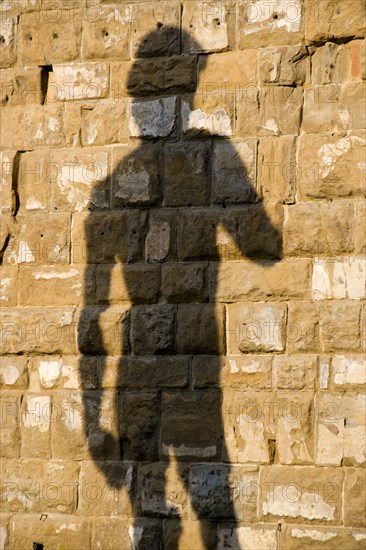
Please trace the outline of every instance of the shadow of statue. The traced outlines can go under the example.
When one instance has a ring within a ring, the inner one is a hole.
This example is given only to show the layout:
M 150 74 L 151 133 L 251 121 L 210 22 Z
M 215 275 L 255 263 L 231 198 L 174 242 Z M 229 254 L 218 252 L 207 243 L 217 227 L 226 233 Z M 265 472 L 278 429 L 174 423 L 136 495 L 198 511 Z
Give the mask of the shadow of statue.
M 127 484 L 124 466 L 133 466 L 133 478 L 128 488 L 135 518 L 153 517 L 171 520 L 168 531 L 135 548 L 177 548 L 181 530 L 182 510 L 167 498 L 164 482 L 167 468 L 173 459 L 200 525 L 204 548 L 216 549 L 218 522 L 226 522 L 233 528 L 236 524 L 230 462 L 224 438 L 220 371 L 226 351 L 224 305 L 216 303 L 217 275 L 221 261 L 241 258 L 268 265 L 281 258 L 282 244 L 281 232 L 269 218 L 234 144 L 216 129 L 219 119 L 194 109 L 197 80 L 197 54 L 172 56 L 180 39 L 188 40 L 188 35 L 173 27 L 159 27 L 144 38 L 128 76 L 127 90 L 132 99 L 130 103 L 132 146 L 114 148 L 113 169 L 111 175 L 95 187 L 84 226 L 87 258 L 84 287 L 84 304 L 78 327 L 78 343 L 81 354 L 80 378 L 83 385 L 84 426 L 89 452 L 110 487 L 118 489 Z M 114 384 L 114 405 L 117 412 L 114 433 L 107 428 L 102 406 L 106 386 L 104 382 L 111 354 L 117 355 L 117 379 Z M 109 350 L 110 333 L 103 327 L 103 318 L 120 302 L 118 352 Z M 98 356 L 99 390 L 88 390 L 90 356 Z M 96 278 L 96 288 L 90 292 L 90 275 Z M 199 67 L 203 68 L 207 56 L 201 53 Z M 176 115 L 178 110 L 187 114 L 184 122 Z M 194 123 L 197 112 L 202 122 Z M 117 288 L 111 301 L 111 288 Z

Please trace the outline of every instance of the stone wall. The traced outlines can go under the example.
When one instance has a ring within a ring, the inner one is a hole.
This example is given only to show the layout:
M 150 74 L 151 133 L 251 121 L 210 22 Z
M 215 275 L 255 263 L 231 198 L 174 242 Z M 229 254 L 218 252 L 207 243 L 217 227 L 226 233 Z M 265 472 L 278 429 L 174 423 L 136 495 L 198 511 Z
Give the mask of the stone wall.
M 111 2 L 104 0 L 0 0 L 2 255 L 1 307 L 2 311 L 1 411 L 2 501 L 1 549 L 29 550 L 36 541 L 47 550 L 208 549 L 287 550 L 303 548 L 365 550 L 364 490 L 365 436 L 365 202 L 365 8 L 363 0 L 252 0 Z

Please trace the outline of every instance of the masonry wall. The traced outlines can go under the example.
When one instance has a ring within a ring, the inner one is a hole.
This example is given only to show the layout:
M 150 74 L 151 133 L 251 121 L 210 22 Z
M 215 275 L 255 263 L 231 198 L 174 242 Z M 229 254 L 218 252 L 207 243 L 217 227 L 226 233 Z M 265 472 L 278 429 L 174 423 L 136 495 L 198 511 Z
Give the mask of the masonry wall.
M 0 1 L 1 116 L 2 264 L 1 456 L 2 480 L 1 549 L 31 549 L 34 542 L 42 543 L 45 550 L 67 548 L 77 550 L 145 548 L 283 550 L 302 548 L 364 550 L 366 539 L 364 514 L 365 462 L 365 201 L 365 8 L 363 0 L 261 0 L 128 2 L 48 0 Z M 119 429 L 127 433 L 126 441 L 139 441 L 138 459 L 118 445 Z M 236 526 L 225 514 L 228 497 L 214 489 L 226 485 L 235 504 Z M 214 425 L 213 411 L 221 411 L 223 433 Z M 135 230 L 128 215 L 138 212 Z M 202 543 L 198 515 L 204 519 Z M 123 240 L 130 230 L 138 239 Z

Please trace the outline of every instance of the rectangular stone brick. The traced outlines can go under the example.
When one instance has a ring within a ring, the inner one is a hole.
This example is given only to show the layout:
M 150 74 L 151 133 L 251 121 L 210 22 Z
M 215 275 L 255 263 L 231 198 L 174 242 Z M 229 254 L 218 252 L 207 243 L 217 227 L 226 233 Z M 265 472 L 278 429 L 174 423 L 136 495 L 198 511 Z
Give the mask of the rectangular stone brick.
M 38 515 L 14 516 L 10 523 L 10 544 L 12 548 L 31 548 L 33 543 L 37 541 L 45 547 L 57 547 L 57 545 L 66 548 L 70 547 L 76 550 L 89 550 L 92 548 L 90 544 L 91 532 L 91 522 L 87 519 L 71 515 L 67 515 L 67 521 L 64 514 L 56 515 L 49 515 L 46 521 L 39 521 L 39 513 Z
M 92 518 L 93 526 L 91 548 L 102 548 L 106 550 L 115 550 L 119 545 L 123 548 L 128 548 L 131 544 L 131 539 L 134 540 L 138 539 L 141 544 L 152 550 L 157 550 L 163 535 L 161 522 L 153 519 L 136 519 L 132 527 L 130 520 L 115 518 L 109 518 L 105 517 L 101 518 Z
M 361 527 L 365 528 L 366 524 L 363 511 L 365 496 L 365 487 L 366 483 L 365 476 L 365 469 L 347 468 L 345 473 L 344 494 L 345 516 L 345 525 L 353 527 Z M 358 538 L 358 540 L 365 540 L 364 536 Z
M 215 523 L 206 520 L 196 521 L 166 520 L 164 527 L 164 544 L 168 547 L 176 544 L 179 550 L 191 550 L 191 548 L 195 548 L 197 550 L 205 550 L 205 548 L 215 548 L 217 536 Z
M 359 201 L 355 202 L 356 217 L 355 224 L 355 254 L 366 254 L 366 245 L 364 237 L 366 230 L 366 201 L 362 200 L 364 201 Z
M 13 186 L 13 176 L 16 172 L 19 161 L 19 153 L 16 151 L 2 151 L 0 154 L 0 175 L 1 189 L 2 191 L 0 205 L 2 213 L 10 213 L 14 212 L 15 202 L 15 198 Z
M 240 389 L 270 389 L 272 386 L 272 364 L 273 358 L 265 355 L 249 355 L 247 356 L 230 356 L 225 358 L 221 372 L 221 376 L 219 382 L 223 388 Z M 193 369 L 195 366 L 195 360 L 193 360 Z M 197 372 L 200 366 L 198 363 Z M 195 369 L 192 374 L 195 375 Z
M 231 94 L 222 94 L 219 92 L 212 93 L 209 91 L 204 94 L 196 94 L 195 96 L 187 95 L 183 95 L 181 103 L 181 123 L 183 133 L 188 136 L 196 136 L 202 134 L 206 137 L 210 135 L 217 137 L 219 136 L 230 137 L 234 135 L 235 114 L 234 111 L 234 96 Z
M 39 67 L 33 67 L 31 68 L 17 68 L 5 69 L 1 72 L 0 103 L 3 105 L 22 105 L 36 103 L 40 104 L 43 100 L 42 79 L 42 69 Z
M 262 304 L 234 303 L 227 306 L 228 322 L 227 320 L 228 350 L 228 354 L 240 355 L 240 353 L 282 351 L 285 349 L 285 336 L 287 309 L 285 305 L 281 304 L 266 305 Z
M 240 548 L 244 550 L 251 550 L 255 548 L 261 548 L 261 550 L 272 550 L 277 549 L 277 528 L 275 525 L 271 526 L 263 526 L 265 525 L 255 526 L 243 525 L 239 523 L 239 525 L 235 526 L 224 524 L 219 527 L 218 538 L 218 550 L 226 550 L 231 547 L 235 547 L 236 544 L 240 544 Z
M 322 0 L 319 2 L 316 0 L 306 0 L 305 10 L 306 24 L 306 37 L 307 41 L 316 42 L 325 42 L 329 39 L 334 39 L 342 37 L 363 37 L 365 33 L 365 7 L 362 0 Z
M 28 211 L 49 211 L 51 204 L 51 195 L 52 185 L 57 177 L 57 167 L 51 163 L 51 151 L 49 149 L 27 152 L 18 154 L 18 164 L 19 162 L 17 188 L 19 199 L 19 212 L 23 214 Z
M 73 354 L 75 351 L 75 329 L 74 308 L 54 307 L 42 308 L 28 307 L 26 308 L 9 308 L 2 314 L 1 333 L 1 341 L 3 345 L 3 353 L 58 353 Z
M 56 147 L 62 145 L 64 140 L 63 129 L 63 108 L 59 105 L 18 105 L 18 106 L 3 107 L 3 119 L 0 128 L 1 143 L 4 148 L 11 149 L 25 150 L 34 148 L 51 146 Z M 5 120 L 11 120 L 13 132 L 9 132 L 9 126 L 5 124 Z
M 17 17 L 5 16 L 1 13 L 0 29 L 0 33 L 2 37 L 0 44 L 0 60 L 1 58 L 0 66 L 1 68 L 5 67 L 9 67 L 15 63 L 17 56 L 17 45 L 16 41 L 17 21 Z
M 284 528 L 283 533 L 281 533 L 281 543 L 285 550 L 298 550 L 299 544 L 304 545 L 308 548 L 314 550 L 324 550 L 331 545 L 335 545 L 346 550 L 362 550 L 364 546 L 365 534 L 361 529 L 354 530 L 336 527 L 332 526 L 331 528 L 319 525 L 313 526 L 293 525 Z
M 230 467 L 226 464 L 214 464 L 210 465 L 200 464 L 193 464 L 190 469 L 190 493 L 193 506 L 199 511 L 200 517 L 206 518 L 223 519 L 230 519 L 232 504 L 235 510 L 237 519 L 252 522 L 256 520 L 256 508 L 258 471 L 256 466 L 244 466 L 234 465 Z
M 166 298 L 168 302 L 174 303 L 193 302 L 205 302 L 208 298 L 208 263 L 196 263 L 188 262 L 186 263 L 176 263 L 178 264 L 168 263 L 162 265 L 161 288 L 161 294 Z
M 194 389 L 219 388 L 220 386 L 220 379 L 223 367 L 221 357 L 212 355 L 195 355 L 192 359 L 192 385 Z
M 1 360 L 0 373 L 0 383 L 3 389 L 26 389 L 28 385 L 28 375 L 27 358 L 24 356 L 3 356 Z
M 296 138 L 293 136 L 282 136 L 280 137 L 265 137 L 260 139 L 258 153 L 258 192 L 265 200 L 290 204 L 295 202 L 296 182 Z
M 260 499 L 260 509 L 263 520 L 270 521 L 285 517 L 288 523 L 298 523 L 307 524 L 315 520 L 320 524 L 332 525 L 341 523 L 342 505 L 342 496 L 343 472 L 338 468 L 315 468 L 311 466 L 285 466 L 272 465 L 261 468 L 260 481 L 261 492 Z
M 304 45 L 273 47 L 259 50 L 259 75 L 261 84 L 272 84 L 288 86 L 296 86 L 304 84 L 305 80 L 309 80 L 310 74 L 310 65 L 308 52 Z
M 19 305 L 26 306 L 30 305 L 41 306 L 47 306 L 50 302 L 50 294 L 52 297 L 52 303 L 54 306 L 69 305 L 79 305 L 86 298 L 86 294 L 92 293 L 93 288 L 83 289 L 83 266 L 77 266 L 74 265 L 66 267 L 62 266 L 57 268 L 53 266 L 25 267 L 20 270 L 19 291 Z
M 224 320 L 224 309 L 222 305 L 206 304 L 186 304 L 179 306 L 178 311 L 177 344 L 178 353 L 185 354 L 195 354 L 220 355 L 224 353 L 225 347 Z
M 98 388 L 97 357 L 87 356 L 80 357 L 76 356 L 61 356 L 54 355 L 50 356 L 44 356 L 32 357 L 30 361 L 29 386 L 31 390 L 40 393 L 46 390 L 54 390 L 58 389 L 73 390 L 88 390 Z M 55 407 L 55 417 L 57 420 L 58 414 L 57 407 Z
M 48 100 L 59 101 L 85 100 L 83 101 L 98 99 L 106 97 L 109 89 L 109 66 L 105 63 L 95 63 L 89 62 L 87 63 L 80 63 L 57 65 L 53 65 L 53 71 L 50 75 Z
M 277 388 L 282 389 L 292 389 L 297 390 L 310 389 L 314 388 L 317 368 L 317 357 L 309 355 L 304 356 L 301 355 L 297 356 L 278 356 L 274 357 L 273 367 L 274 371 L 274 377 Z
M 218 52 L 229 48 L 232 49 L 234 45 L 235 35 L 235 3 L 231 1 L 207 2 L 199 2 L 201 1 L 190 2 L 186 1 L 183 5 L 182 22 L 182 27 L 190 31 L 183 41 L 183 47 L 185 52 Z
M 364 74 L 365 54 L 362 40 L 355 40 L 345 44 L 339 45 L 329 42 L 323 46 L 317 48 L 312 57 L 312 75 L 311 79 L 313 84 L 320 84 L 341 83 L 345 81 L 363 78 Z
M 128 352 L 129 346 L 130 315 L 128 306 L 113 306 L 107 309 L 102 306 L 87 306 L 78 311 L 77 319 L 78 333 L 78 346 L 81 353 L 85 354 L 108 355 L 119 355 L 124 352 Z
M 150 210 L 149 217 L 148 229 L 145 242 L 145 261 L 152 263 L 177 261 L 177 235 L 178 213 L 176 209 L 170 208 L 158 208 Z M 140 224 L 139 233 L 141 233 L 142 224 Z
M 366 459 L 366 450 L 365 445 L 366 427 L 364 413 L 366 402 L 363 394 L 348 393 L 344 395 L 325 393 L 321 393 L 317 398 L 317 417 L 316 464 L 323 466 L 326 465 L 361 465 L 365 463 Z
M 76 511 L 78 482 L 80 466 L 77 462 L 50 460 L 26 460 L 18 461 L 3 459 L 2 467 L 1 499 L 4 511 L 14 512 L 37 513 L 38 517 L 42 513 L 72 513 Z
M 23 14 L 20 17 L 19 32 L 19 60 L 22 65 L 52 65 L 56 63 L 66 63 L 79 58 L 80 53 L 82 10 L 77 10 L 74 5 L 74 10 L 62 10 L 58 9 L 49 11 L 42 11 Z
M 361 348 L 361 303 L 345 301 L 343 302 L 333 301 L 319 304 L 319 325 L 320 337 L 324 352 L 335 351 L 355 351 Z
M 353 251 L 354 243 L 354 203 L 347 201 L 336 201 L 329 203 L 315 203 L 305 202 L 292 205 L 286 207 L 287 214 L 284 226 L 284 252 L 288 255 L 299 255 L 316 256 L 320 255 L 333 256 L 337 254 Z
M 358 133 L 347 137 L 326 135 L 321 136 L 313 135 L 305 135 L 300 138 L 299 149 L 299 161 L 297 174 L 299 195 L 304 200 L 319 198 L 332 198 L 352 196 L 365 196 L 365 187 L 363 183 L 364 173 L 364 164 L 366 139 L 363 133 Z
M 1 416 L 0 431 L 0 453 L 2 458 L 18 459 L 20 455 L 20 416 L 20 406 L 22 395 L 19 393 L 2 391 L 0 397 Z M 11 372 L 9 369 L 10 364 L 4 374 Z M 1 379 L 4 375 L 2 371 Z
M 175 129 L 176 121 L 177 98 L 173 95 L 168 97 L 150 100 L 136 100 L 130 104 L 129 133 L 129 137 L 145 137 L 149 138 L 166 137 L 171 136 Z
M 120 265 L 98 265 L 96 269 L 96 302 L 100 304 L 106 303 L 111 304 L 119 304 L 125 302 L 134 304 L 143 303 L 152 303 L 156 302 L 160 286 L 160 265 L 149 265 L 141 263 L 141 264 L 124 265 L 122 268 Z
M 129 55 L 131 12 L 131 6 L 100 6 L 95 10 L 86 10 L 83 20 L 83 30 L 81 46 L 82 58 L 87 60 L 104 59 L 129 59 Z
M 246 261 L 211 263 L 210 268 L 211 299 L 221 302 L 228 302 L 249 300 L 253 301 L 262 300 L 270 301 L 280 299 L 311 298 L 311 281 L 312 265 L 310 260 L 298 258 L 296 262 L 291 263 L 284 260 L 280 262 L 261 261 L 257 262 Z
M 94 104 L 81 105 L 80 109 L 81 123 L 81 137 L 83 145 L 105 145 L 113 143 L 123 143 L 127 141 L 128 132 L 127 129 L 127 103 L 120 101 L 101 101 Z M 64 132 L 68 131 L 67 124 Z
M 255 86 L 257 82 L 258 51 L 254 49 L 237 52 L 222 52 L 219 54 L 212 54 L 208 56 L 200 56 L 198 67 L 198 81 L 197 92 L 205 95 L 221 93 L 223 96 L 233 94 L 240 97 L 240 93 L 242 89 L 250 86 Z M 210 6 L 208 9 L 219 11 L 222 8 Z M 226 70 L 230 65 L 230 71 Z
M 245 49 L 249 47 L 262 47 L 264 46 L 297 44 L 301 43 L 304 35 L 304 15 L 302 3 L 298 0 L 292 2 L 273 0 L 266 2 L 259 0 L 254 1 L 250 0 L 240 0 L 238 7 L 238 15 L 239 27 L 238 31 L 239 41 L 238 45 L 240 49 Z
M 350 299 L 361 299 L 366 297 L 366 260 L 362 257 L 351 257 L 338 260 L 331 258 L 318 258 L 314 264 L 313 277 L 313 299 L 316 300 L 349 298 Z
M 101 384 L 105 387 L 120 387 L 132 390 L 175 388 L 182 388 L 187 387 L 190 376 L 190 357 L 170 356 L 146 357 L 131 356 L 127 357 L 113 358 L 114 362 L 110 359 L 107 360 L 105 370 Z
M 17 298 L 18 276 L 18 271 L 17 266 L 9 265 L 1 266 L 0 273 L 1 280 L 0 281 L 0 303 L 2 307 L 11 307 L 17 305 Z
M 176 315 L 176 309 L 173 305 L 161 304 L 163 305 L 136 306 L 132 308 L 132 348 L 134 353 L 138 355 L 151 355 L 167 353 L 173 353 L 176 347 L 175 323 Z
M 340 388 L 345 388 L 349 389 L 353 387 L 359 387 L 364 384 L 366 384 L 366 359 L 361 355 L 334 355 L 332 359 L 333 381 L 335 387 Z
M 313 302 L 289 302 L 288 307 L 288 321 L 287 326 L 286 349 L 289 353 L 299 353 L 310 352 L 315 353 L 320 351 L 319 330 L 319 322 L 318 309 Z
M 70 232 L 70 217 L 67 213 L 61 214 L 56 213 L 50 214 L 40 213 L 29 215 L 19 215 L 17 218 L 18 225 L 16 235 L 12 237 L 6 250 L 4 256 L 4 263 L 9 263 L 13 265 L 19 264 L 30 263 L 35 265 L 40 264 L 64 264 L 69 262 Z
M 21 409 L 21 458 L 36 458 L 51 459 L 51 448 L 50 444 L 51 438 L 52 404 L 50 395 L 39 395 L 32 393 L 25 393 L 23 397 Z

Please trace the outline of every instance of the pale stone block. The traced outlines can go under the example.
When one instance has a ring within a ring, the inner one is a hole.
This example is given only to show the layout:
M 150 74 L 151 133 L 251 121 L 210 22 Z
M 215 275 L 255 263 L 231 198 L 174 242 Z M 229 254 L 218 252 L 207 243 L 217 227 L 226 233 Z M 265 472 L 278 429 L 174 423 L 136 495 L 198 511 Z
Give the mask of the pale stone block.
M 344 37 L 361 37 L 365 36 L 365 6 L 363 0 L 323 0 L 320 2 L 317 0 L 306 0 L 305 8 L 306 26 L 306 40 L 313 42 L 324 42 L 328 39 L 334 39 Z
M 177 100 L 175 96 L 151 101 L 134 101 L 130 106 L 129 134 L 133 137 L 166 137 L 170 135 L 174 129 L 176 121 L 176 106 Z
M 65 65 L 54 65 L 49 82 L 49 100 L 56 101 L 89 100 L 99 99 L 107 96 L 109 85 L 109 66 L 105 63 L 77 63 Z
M 259 74 L 261 83 L 266 84 L 272 84 L 289 86 L 300 85 L 304 84 L 305 80 L 309 79 L 309 71 L 310 67 L 308 53 L 304 45 L 298 45 L 289 47 L 285 46 L 274 48 L 259 49 Z
M 240 544 L 241 550 L 251 550 L 255 549 L 268 550 L 277 550 L 277 530 L 276 526 L 254 526 L 240 525 L 233 527 L 223 525 L 219 528 L 218 539 L 218 550 L 226 550 L 230 548 L 237 548 L 236 544 Z
M 312 550 L 321 550 L 325 548 L 339 547 L 345 550 L 363 550 L 366 536 L 366 533 L 360 529 L 354 529 L 354 530 L 336 527 L 327 527 L 320 525 L 308 526 L 298 525 L 286 526 L 281 533 L 281 542 L 287 550 L 298 550 L 299 545 L 303 546 Z
M 87 60 L 102 59 L 129 59 L 130 55 L 129 47 L 130 41 L 131 6 L 125 6 L 100 6 L 93 9 L 98 12 L 93 16 L 92 9 L 84 11 L 82 41 L 81 46 L 82 58 Z
M 317 258 L 314 264 L 313 273 L 313 300 L 336 299 L 348 298 L 351 299 L 361 299 L 366 297 L 366 258 L 350 257 L 338 261 L 332 258 Z
M 27 358 L 24 356 L 5 356 L 1 358 L 0 375 L 0 382 L 3 389 L 26 389 L 28 384 L 28 377 Z
M 192 2 L 185 2 L 183 5 L 182 26 L 188 31 L 183 44 L 185 52 L 218 52 L 227 49 L 231 43 L 233 30 L 231 27 L 233 20 L 230 16 L 232 12 L 234 3 L 222 1 L 216 2 L 205 2 L 196 1 Z
M 333 376 L 334 385 L 340 387 L 358 386 L 366 383 L 366 361 L 364 357 L 355 355 L 354 356 L 346 355 L 334 355 L 332 360 Z
M 17 25 L 17 17 L 4 16 L 1 13 L 0 28 L 0 34 L 1 38 L 0 43 L 0 67 L 8 67 L 12 65 L 16 61 L 17 55 L 16 35 Z
M 16 68 L 6 69 L 1 72 L 0 101 L 0 104 L 5 105 L 22 105 L 36 103 L 41 104 L 43 99 L 42 84 L 41 78 L 42 76 L 42 69 L 39 67 L 34 67 L 30 68 Z

